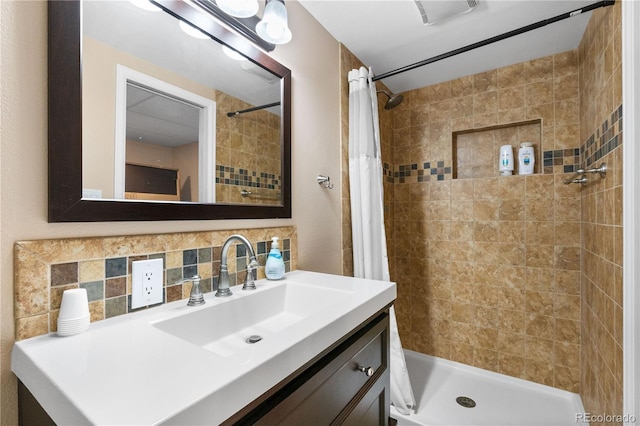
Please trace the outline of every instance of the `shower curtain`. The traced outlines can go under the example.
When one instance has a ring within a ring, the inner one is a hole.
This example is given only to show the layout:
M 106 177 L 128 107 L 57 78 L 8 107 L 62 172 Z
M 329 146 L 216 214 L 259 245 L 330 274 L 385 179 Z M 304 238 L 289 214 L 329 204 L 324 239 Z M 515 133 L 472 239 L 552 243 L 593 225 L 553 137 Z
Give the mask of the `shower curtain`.
M 358 70 L 351 70 L 348 75 L 349 85 L 349 170 L 352 228 L 354 273 L 354 277 L 390 281 L 383 213 L 383 175 L 380 146 L 379 124 L 376 91 L 371 70 L 362 67 Z M 408 415 L 415 405 L 415 401 L 408 374 L 397 326 L 394 308 L 390 309 L 390 334 L 391 402 L 400 413 Z

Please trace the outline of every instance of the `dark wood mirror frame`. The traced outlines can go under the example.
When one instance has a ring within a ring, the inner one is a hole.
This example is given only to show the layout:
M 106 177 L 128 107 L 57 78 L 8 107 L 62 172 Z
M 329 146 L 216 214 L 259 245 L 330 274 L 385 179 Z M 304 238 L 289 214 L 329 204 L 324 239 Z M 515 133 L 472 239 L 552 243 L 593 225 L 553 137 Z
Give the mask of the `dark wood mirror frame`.
M 208 204 L 130 201 L 92 200 L 82 198 L 82 101 L 81 78 L 81 6 L 79 1 L 53 1 L 48 2 L 48 35 L 49 39 L 48 62 L 48 111 L 49 201 L 48 222 L 86 222 L 176 220 L 252 219 L 269 218 L 291 218 L 291 71 L 265 54 L 243 38 L 227 30 L 209 14 L 181 1 L 161 0 L 155 2 L 176 18 L 188 21 L 208 33 L 214 40 L 227 45 L 245 55 L 250 60 L 281 78 L 281 159 L 282 181 L 281 185 L 282 205 L 272 205 Z

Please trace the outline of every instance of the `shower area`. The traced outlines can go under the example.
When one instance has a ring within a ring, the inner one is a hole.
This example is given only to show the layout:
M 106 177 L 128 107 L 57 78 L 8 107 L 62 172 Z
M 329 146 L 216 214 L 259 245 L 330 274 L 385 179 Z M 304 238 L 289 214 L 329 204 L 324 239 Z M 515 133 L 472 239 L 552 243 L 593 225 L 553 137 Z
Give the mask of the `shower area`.
M 391 279 L 397 283 L 396 315 L 410 373 L 415 377 L 425 374 L 415 355 L 426 354 L 433 363 L 454 362 L 538 384 L 580 395 L 586 413 L 622 414 L 622 155 L 621 2 L 613 6 L 594 11 L 578 49 L 472 75 L 403 93 L 401 103 L 381 82 L 377 82 L 384 186 L 384 210 Z M 345 78 L 342 87 L 342 156 L 343 274 L 352 275 L 348 151 L 348 90 Z M 498 153 L 501 145 L 510 144 L 516 153 L 521 142 L 534 142 L 536 166 L 533 175 L 499 176 Z M 605 162 L 609 170 L 605 178 L 590 175 L 586 186 L 562 182 L 580 168 L 594 168 Z M 364 64 L 341 45 L 341 75 Z M 414 388 L 417 400 L 424 393 Z

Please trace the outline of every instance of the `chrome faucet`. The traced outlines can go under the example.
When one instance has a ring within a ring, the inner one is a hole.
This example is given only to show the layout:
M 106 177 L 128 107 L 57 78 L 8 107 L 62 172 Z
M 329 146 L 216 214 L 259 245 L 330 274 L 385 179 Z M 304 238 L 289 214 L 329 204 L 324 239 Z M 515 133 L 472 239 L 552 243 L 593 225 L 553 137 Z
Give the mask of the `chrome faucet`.
M 218 288 L 215 294 L 216 297 L 226 297 L 233 294 L 229 288 L 230 286 L 227 262 L 227 255 L 229 247 L 234 240 L 238 240 L 244 245 L 248 252 L 250 261 L 246 269 L 247 272 L 242 290 L 254 290 L 256 289 L 254 281 L 257 279 L 257 269 L 259 265 L 256 258 L 255 253 L 250 242 L 243 236 L 238 234 L 234 234 L 225 241 L 222 247 L 220 271 Z
M 184 283 L 191 281 L 192 285 L 189 300 L 187 304 L 189 306 L 197 306 L 205 303 L 204 297 L 200 285 L 200 281 L 201 279 L 199 275 L 196 275 L 191 278 L 186 278 L 176 282 L 176 284 Z

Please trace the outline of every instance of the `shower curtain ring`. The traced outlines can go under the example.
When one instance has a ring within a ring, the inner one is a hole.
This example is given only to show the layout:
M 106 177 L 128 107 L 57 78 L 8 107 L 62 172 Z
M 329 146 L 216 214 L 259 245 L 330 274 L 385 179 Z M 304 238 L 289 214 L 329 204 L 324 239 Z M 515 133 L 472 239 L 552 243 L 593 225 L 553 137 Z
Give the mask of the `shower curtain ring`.
M 330 177 L 321 175 L 319 175 L 318 174 L 317 179 L 318 184 L 323 185 L 323 187 L 328 189 L 332 189 L 334 186 L 330 181 Z

